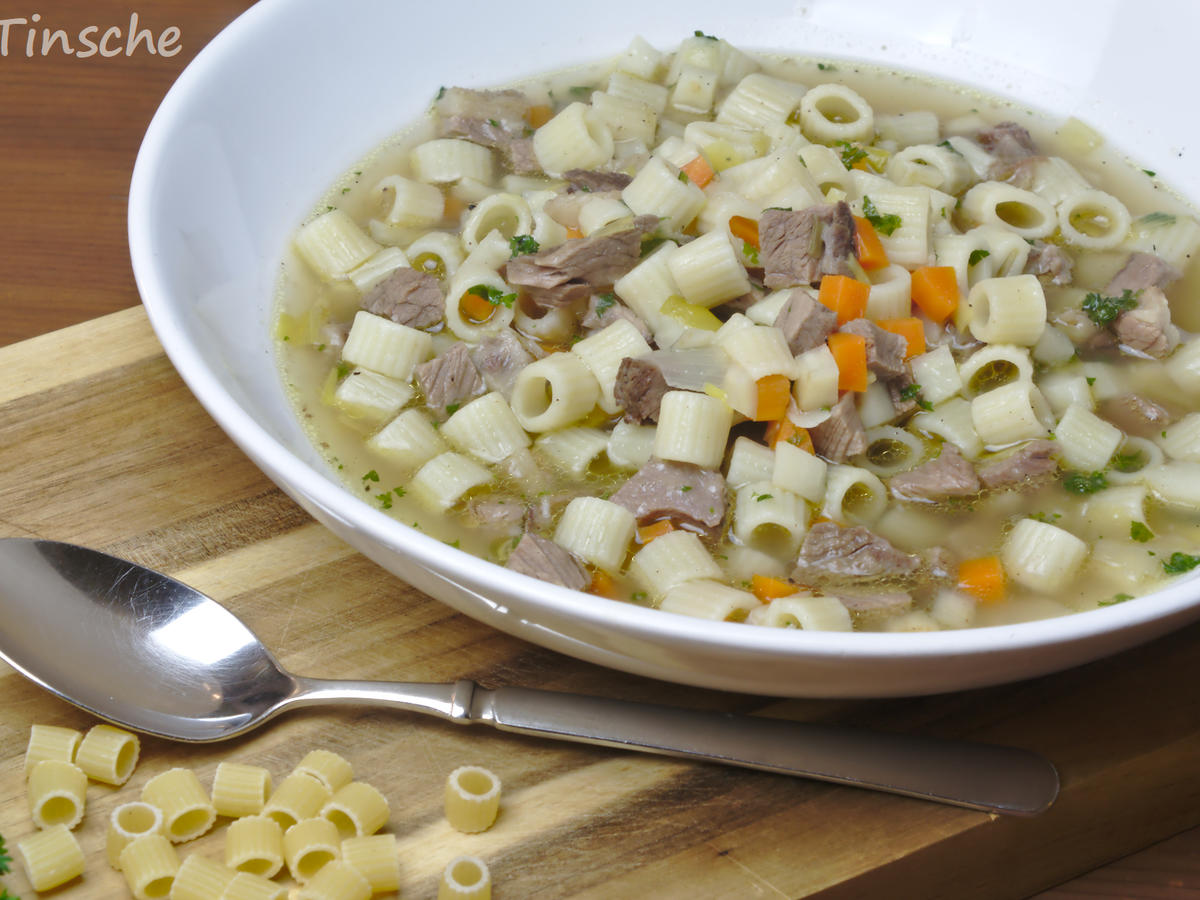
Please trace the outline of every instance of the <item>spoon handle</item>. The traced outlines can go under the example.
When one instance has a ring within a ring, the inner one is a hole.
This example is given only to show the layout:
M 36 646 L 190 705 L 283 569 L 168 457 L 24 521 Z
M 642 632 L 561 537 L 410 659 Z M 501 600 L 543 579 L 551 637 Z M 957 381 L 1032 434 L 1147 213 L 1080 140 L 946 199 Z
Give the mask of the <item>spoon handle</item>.
M 582 695 L 514 687 L 485 689 L 468 680 L 450 685 L 356 683 L 351 691 L 356 701 L 428 712 L 462 724 L 485 723 L 506 731 L 758 769 L 915 797 L 995 813 L 1033 815 L 1046 809 L 1058 795 L 1059 778 L 1051 762 L 1029 750 L 966 741 L 867 731 L 837 724 L 805 722 L 686 709 Z M 328 702 L 339 692 L 336 682 L 320 682 L 316 693 Z

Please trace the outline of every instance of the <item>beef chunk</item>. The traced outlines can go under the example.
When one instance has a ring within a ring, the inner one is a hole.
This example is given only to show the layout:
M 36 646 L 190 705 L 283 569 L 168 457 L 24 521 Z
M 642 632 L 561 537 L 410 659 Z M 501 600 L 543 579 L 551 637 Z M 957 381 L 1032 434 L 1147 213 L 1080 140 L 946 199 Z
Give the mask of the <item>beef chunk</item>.
M 626 421 L 642 424 L 648 421 L 657 422 L 662 397 L 670 388 L 660 368 L 651 361 L 627 357 L 621 360 L 614 386 L 614 397 L 619 407 L 623 409 Z
M 773 209 L 765 210 L 759 220 L 760 244 L 760 261 L 763 267 L 765 287 L 772 289 L 818 283 L 824 274 L 849 274 L 848 260 L 855 250 L 855 226 L 849 206 L 843 201 L 833 205 L 823 204 L 796 211 Z
M 982 486 L 990 490 L 1025 489 L 1032 487 L 1054 476 L 1059 469 L 1057 445 L 1051 441 L 1038 439 L 1028 442 L 1002 458 L 987 462 L 978 469 L 978 477 Z
M 976 141 L 1008 170 L 1025 159 L 1039 155 L 1038 150 L 1029 131 L 1021 125 L 1011 121 L 1006 121 L 977 132 Z
M 910 372 L 906 371 L 902 375 L 884 380 L 893 408 L 893 417 L 890 421 L 895 422 L 907 419 L 921 406 L 917 395 L 911 390 L 916 383 Z
M 953 444 L 944 443 L 939 456 L 907 472 L 898 473 L 890 479 L 889 488 L 892 495 L 902 500 L 935 502 L 948 499 L 975 495 L 980 490 L 980 482 L 972 465 L 964 458 Z
M 569 190 L 590 192 L 619 191 L 626 187 L 632 180 L 632 176 L 621 172 L 612 172 L 585 170 L 576 168 L 568 170 L 562 174 L 569 185 Z
M 1174 419 L 1163 406 L 1135 394 L 1126 394 L 1104 400 L 1099 406 L 1099 415 L 1128 434 L 1146 438 L 1157 437 Z
M 456 406 L 485 392 L 485 385 L 465 343 L 459 340 L 447 350 L 431 360 L 417 366 L 414 373 L 417 382 L 424 396 L 427 406 L 437 414 L 450 414 Z
M 1159 287 L 1151 286 L 1140 290 L 1137 296 L 1137 306 L 1118 315 L 1111 325 L 1112 332 L 1122 346 L 1154 358 L 1162 358 L 1170 354 L 1180 342 L 1179 330 L 1171 323 L 1170 310 L 1166 296 Z
M 717 529 L 723 524 L 727 503 L 725 479 L 720 472 L 699 467 L 691 464 L 652 458 L 611 497 L 611 501 L 629 509 L 641 524 L 668 517 L 707 530 Z
M 867 614 L 892 615 L 907 611 L 912 608 L 913 600 L 909 593 L 901 591 L 863 592 L 839 592 L 836 598 L 854 614 L 861 615 Z
M 867 441 L 865 432 L 851 393 L 845 393 L 832 410 L 830 417 L 820 424 L 809 429 L 814 448 L 819 455 L 834 462 L 844 462 L 847 458 L 861 454 L 867 449 Z
M 819 302 L 804 290 L 796 289 L 791 291 L 790 295 L 782 307 L 773 324 L 782 331 L 788 343 L 789 349 L 794 356 L 821 345 L 835 329 L 837 324 L 837 316 L 833 311 Z
M 1163 290 L 1180 277 L 1179 272 L 1163 259 L 1153 254 L 1139 251 L 1132 253 L 1124 265 L 1111 279 L 1105 290 L 1107 295 L 1120 296 L 1126 289 L 1135 292 L 1152 287 Z
M 832 522 L 820 522 L 813 525 L 806 534 L 801 546 L 792 578 L 801 584 L 816 585 L 828 582 L 880 579 L 900 579 L 912 577 L 920 570 L 922 563 L 918 556 L 898 550 L 891 543 L 862 526 L 844 527 Z
M 611 293 L 603 294 L 592 294 L 588 302 L 587 310 L 579 324 L 584 331 L 591 332 L 604 329 L 618 319 L 625 319 L 635 326 L 648 344 L 653 340 L 653 334 L 641 317 Z
M 550 307 L 571 305 L 587 299 L 591 294 L 611 285 L 639 262 L 642 236 L 657 226 L 658 218 L 653 216 L 637 216 L 632 227 L 625 230 L 567 241 L 555 247 L 513 258 L 506 264 L 504 277 L 509 284 L 521 288 L 537 305 Z
M 842 325 L 839 331 L 862 336 L 866 342 L 866 354 L 868 368 L 882 378 L 895 378 L 906 374 L 905 354 L 907 349 L 907 341 L 903 336 L 886 331 L 867 319 L 862 318 L 852 320 Z
M 518 572 L 575 590 L 581 590 L 589 584 L 590 578 L 584 566 L 569 551 L 550 540 L 533 533 L 526 533 L 511 553 L 506 563 L 506 567 Z
M 1073 276 L 1073 267 L 1074 261 L 1070 254 L 1056 245 L 1036 240 L 1030 249 L 1024 271 L 1035 276 L 1047 276 L 1050 283 L 1054 285 L 1062 285 L 1071 283 Z
M 472 359 L 489 389 L 500 392 L 506 399 L 511 398 L 513 386 L 517 376 L 523 368 L 533 362 L 534 358 L 511 329 L 505 328 L 495 335 L 484 338 L 471 352 Z
M 368 312 L 388 318 L 397 323 L 420 329 L 428 328 L 444 319 L 444 298 L 440 284 L 433 275 L 406 266 L 397 269 L 365 294 L 361 302 L 361 307 Z
M 466 515 L 476 527 L 492 530 L 501 530 L 515 534 L 521 531 L 526 513 L 526 504 L 514 498 L 490 495 L 478 495 L 468 498 L 466 505 Z
M 434 104 L 438 117 L 437 127 L 439 136 L 464 138 L 478 144 L 498 151 L 512 170 L 518 174 L 531 174 L 541 171 L 533 150 L 526 115 L 530 106 L 528 98 L 519 90 L 485 91 L 455 87 L 447 89 Z

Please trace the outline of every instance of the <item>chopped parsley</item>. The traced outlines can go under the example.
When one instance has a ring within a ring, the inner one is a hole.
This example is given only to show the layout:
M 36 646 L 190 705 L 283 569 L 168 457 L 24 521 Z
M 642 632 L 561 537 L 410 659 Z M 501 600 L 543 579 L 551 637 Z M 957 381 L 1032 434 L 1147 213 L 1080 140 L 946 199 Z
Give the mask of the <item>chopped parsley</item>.
M 1108 600 L 1099 601 L 1098 606 L 1101 607 L 1109 606 L 1124 602 L 1133 599 L 1133 595 L 1126 593 L 1118 593 Z
M 719 39 L 713 35 L 707 34 L 698 29 L 694 31 L 693 37 L 702 38 L 715 41 Z
M 764 502 L 762 501 L 773 499 L 773 495 L 768 493 L 763 493 L 754 495 L 754 500 L 757 502 Z
M 5 842 L 3 836 L 0 836 L 0 874 L 5 874 L 10 871 L 12 859 L 5 847 Z
M 1131 539 L 1137 542 L 1143 543 L 1147 542 L 1153 538 L 1154 534 L 1145 523 L 1138 521 L 1131 521 L 1130 526 L 1130 535 Z
M 1048 524 L 1053 524 L 1053 522 L 1061 517 L 1061 513 L 1056 513 L 1049 514 L 1042 512 L 1038 512 L 1031 515 L 1030 518 Z
M 495 127 L 500 127 L 500 122 L 494 118 L 489 118 L 487 121 L 490 126 Z
M 1103 472 L 1084 473 L 1080 472 L 1069 472 L 1064 475 L 1062 482 L 1063 488 L 1069 492 L 1082 495 L 1095 493 L 1104 489 L 1108 486 L 1107 480 Z
M 470 287 L 467 292 L 487 300 L 491 304 L 497 306 L 501 305 L 511 308 L 517 297 L 516 293 L 505 293 L 499 289 L 485 284 L 477 284 Z
M 1148 169 L 1142 169 L 1143 173 L 1147 175 L 1148 177 L 1152 178 L 1156 177 L 1156 171 Z
M 594 89 L 594 87 L 589 85 L 574 85 L 569 88 L 569 93 L 575 96 L 583 96 L 591 93 Z
M 846 141 L 839 141 L 838 144 L 841 148 L 840 157 L 842 163 L 847 170 L 853 169 L 856 164 L 864 160 L 868 155 L 866 150 L 851 143 Z
M 353 366 L 344 361 L 338 361 L 336 368 L 336 376 L 339 381 L 348 376 L 353 370 Z
M 452 403 L 446 405 L 445 410 L 448 416 L 453 414 L 458 411 L 461 407 L 461 403 Z
M 970 253 L 968 260 L 968 266 L 973 267 L 990 255 L 990 251 L 982 248 L 977 248 Z
M 514 235 L 509 242 L 512 257 L 523 255 L 536 253 L 539 249 L 539 244 L 532 235 Z
M 362 476 L 362 480 L 364 483 L 368 481 L 375 482 L 380 482 L 380 477 L 378 473 L 374 468 Z
M 1162 564 L 1165 573 L 1173 575 L 1188 572 L 1200 565 L 1200 556 L 1194 556 L 1176 551 L 1166 560 Z
M 636 591 L 631 594 L 631 600 L 635 602 L 644 602 L 647 598 L 647 593 L 644 591 Z
M 751 244 L 747 243 L 743 243 L 742 252 L 747 261 L 751 266 L 755 266 L 759 265 L 759 248 L 755 247 Z
M 602 317 L 613 307 L 617 300 L 616 295 L 610 291 L 597 295 L 595 307 L 595 312 L 598 317 Z
M 1083 310 L 1094 323 L 1101 326 L 1106 326 L 1117 318 L 1121 313 L 1136 308 L 1139 293 L 1126 289 L 1119 297 L 1107 296 L 1103 295 L 1098 292 L 1090 292 L 1086 295 L 1082 305 Z
M 679 489 L 683 492 L 688 492 L 692 490 L 694 486 L 688 485 L 684 485 Z
M 914 383 L 904 387 L 900 392 L 900 399 L 908 401 L 914 401 L 921 408 L 928 411 L 933 409 L 933 404 L 920 396 L 922 388 L 920 384 Z
M 901 216 L 894 214 L 882 214 L 878 212 L 870 198 L 864 195 L 863 200 L 863 209 L 864 217 L 881 233 L 886 236 L 891 236 L 902 224 Z
M 690 180 L 686 172 L 682 170 L 678 174 L 678 179 L 682 182 L 686 183 L 690 181 Z
M 447 89 L 444 85 L 439 88 L 435 98 L 435 100 L 439 100 L 443 98 L 445 94 Z
M 817 62 L 817 67 L 819 71 L 836 71 L 836 66 L 827 63 Z
M 1118 453 L 1114 455 L 1111 462 L 1111 467 L 1117 471 L 1124 473 L 1129 473 L 1138 471 L 1145 466 L 1145 461 L 1141 452 L 1136 450 L 1131 453 L 1125 454 Z
M 393 504 L 391 491 L 376 495 L 382 509 L 386 510 L 391 509 Z

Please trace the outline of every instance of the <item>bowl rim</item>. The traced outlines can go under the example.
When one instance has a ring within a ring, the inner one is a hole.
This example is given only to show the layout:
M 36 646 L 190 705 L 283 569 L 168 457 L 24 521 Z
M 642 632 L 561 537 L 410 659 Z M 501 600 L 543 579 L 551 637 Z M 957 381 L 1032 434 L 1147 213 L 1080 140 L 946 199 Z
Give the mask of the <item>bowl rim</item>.
M 1002 625 L 919 633 L 823 632 L 755 627 L 693 618 L 588 595 L 534 579 L 449 546 L 379 511 L 291 453 L 241 406 L 210 369 L 176 307 L 158 249 L 153 198 L 155 185 L 163 173 L 169 136 L 188 118 L 190 108 L 206 90 L 209 74 L 264 32 L 291 0 L 259 0 L 225 28 L 193 58 L 167 92 L 147 128 L 137 154 L 130 183 L 128 206 L 128 241 L 136 284 L 152 327 L 179 376 L 223 431 L 285 491 L 297 499 L 290 485 L 301 485 L 318 505 L 361 530 L 368 539 L 412 557 L 420 566 L 479 585 L 478 568 L 485 567 L 487 581 L 510 595 L 520 595 L 536 608 L 625 632 L 661 637 L 665 632 L 688 643 L 810 658 L 925 658 L 1010 652 L 1087 640 L 1181 615 L 1200 604 L 1195 577 L 1182 577 L 1149 594 L 1124 603 L 1050 618 Z

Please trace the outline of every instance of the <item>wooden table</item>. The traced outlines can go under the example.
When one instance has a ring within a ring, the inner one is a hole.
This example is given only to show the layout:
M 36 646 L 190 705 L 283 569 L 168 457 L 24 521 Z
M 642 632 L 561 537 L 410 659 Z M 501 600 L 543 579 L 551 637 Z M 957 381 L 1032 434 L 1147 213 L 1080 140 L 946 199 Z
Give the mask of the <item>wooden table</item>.
M 128 261 L 124 220 L 129 176 L 140 135 L 172 79 L 217 30 L 248 5 L 245 0 L 163 1 L 136 11 L 157 40 L 178 27 L 177 53 L 85 58 L 25 52 L 26 27 L 14 26 L 0 68 L 0 509 L 0 535 L 34 535 L 88 543 L 165 569 L 220 597 L 275 646 L 284 663 L 300 672 L 338 677 L 446 680 L 463 677 L 635 698 L 665 693 L 680 705 L 859 723 L 1018 744 L 1046 753 L 1063 772 L 1063 795 L 1049 813 L 1031 820 L 1001 819 L 927 803 L 768 775 L 468 730 L 422 718 L 360 711 L 298 713 L 231 745 L 195 748 L 146 739 L 139 771 L 123 790 L 92 785 L 80 839 L 89 857 L 87 875 L 54 895 L 72 899 L 124 897 L 122 882 L 101 860 L 105 814 L 116 804 L 135 797 L 146 777 L 173 765 L 191 766 L 206 780 L 222 757 L 263 764 L 280 778 L 310 745 L 338 749 L 390 797 L 407 898 L 432 897 L 438 868 L 452 852 L 476 852 L 492 864 L 499 897 L 1024 897 L 1200 897 L 1200 689 L 1194 674 L 1200 626 L 1110 660 L 1022 684 L 943 697 L 859 703 L 777 701 L 659 685 L 558 656 L 468 621 L 382 572 L 310 521 L 242 457 L 195 403 L 166 361 L 141 313 Z M 32 831 L 23 795 L 21 759 L 32 722 L 89 727 L 94 721 L 0 666 L 0 832 L 13 844 Z M 468 762 L 487 765 L 505 780 L 505 807 L 495 828 L 480 836 L 454 835 L 440 816 L 440 782 L 452 767 Z M 109 1 L 66 0 L 43 8 L 39 29 L 122 28 L 122 44 L 134 8 Z M 34 895 L 19 871 L 2 882 L 26 900 Z M 220 855 L 220 828 L 196 844 L 201 852 Z

